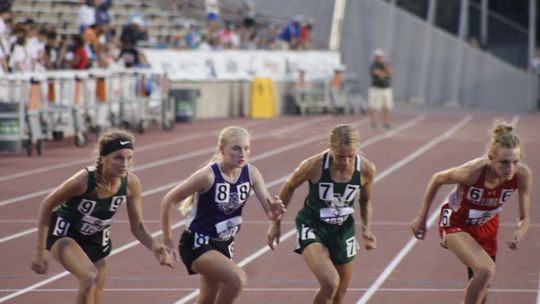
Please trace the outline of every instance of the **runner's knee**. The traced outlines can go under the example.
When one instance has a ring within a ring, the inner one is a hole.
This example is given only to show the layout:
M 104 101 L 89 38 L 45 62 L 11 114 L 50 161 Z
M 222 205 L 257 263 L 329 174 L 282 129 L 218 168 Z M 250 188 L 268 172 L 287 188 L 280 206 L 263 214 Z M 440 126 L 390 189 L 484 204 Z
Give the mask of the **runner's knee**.
M 338 290 L 340 282 L 339 280 L 339 276 L 330 276 L 322 279 L 320 283 L 321 287 L 321 292 L 324 293 L 327 298 L 334 298 Z
M 82 275 L 79 278 L 80 285 L 82 290 L 89 291 L 94 290 L 97 285 L 98 277 L 98 272 L 96 268 L 87 271 Z
M 493 279 L 495 275 L 495 265 L 485 265 L 487 266 L 482 266 L 476 269 L 474 269 L 474 278 L 481 281 L 484 285 L 488 286 Z
M 233 288 L 236 290 L 241 291 L 246 285 L 247 281 L 247 277 L 245 272 L 241 269 L 240 269 L 233 274 L 235 275 L 230 276 L 229 280 L 226 283 L 227 286 L 228 284 L 228 288 Z

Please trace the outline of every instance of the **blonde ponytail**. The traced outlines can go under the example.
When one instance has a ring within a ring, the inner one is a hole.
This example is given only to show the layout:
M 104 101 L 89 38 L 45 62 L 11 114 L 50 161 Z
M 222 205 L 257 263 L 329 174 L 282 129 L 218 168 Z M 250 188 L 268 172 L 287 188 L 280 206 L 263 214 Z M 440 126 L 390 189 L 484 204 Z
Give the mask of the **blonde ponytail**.
M 520 140 L 518 136 L 514 132 L 514 127 L 506 122 L 501 118 L 496 119 L 493 127 L 490 132 L 490 141 L 488 147 L 488 156 L 494 157 L 497 153 L 500 148 L 512 149 L 521 147 Z

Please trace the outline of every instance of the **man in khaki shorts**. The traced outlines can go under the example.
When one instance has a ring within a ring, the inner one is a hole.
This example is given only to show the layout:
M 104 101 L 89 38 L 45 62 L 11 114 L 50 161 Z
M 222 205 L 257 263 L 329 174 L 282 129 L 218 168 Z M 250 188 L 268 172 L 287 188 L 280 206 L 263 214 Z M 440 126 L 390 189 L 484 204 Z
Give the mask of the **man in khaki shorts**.
M 370 115 L 371 125 L 373 129 L 377 129 L 377 112 L 382 109 L 382 118 L 383 126 L 386 130 L 390 128 L 389 117 L 389 113 L 393 107 L 393 92 L 391 86 L 391 82 L 392 70 L 389 64 L 385 61 L 384 52 L 378 48 L 373 54 L 373 61 L 370 67 L 371 81 L 371 85 L 368 92 L 368 96 Z

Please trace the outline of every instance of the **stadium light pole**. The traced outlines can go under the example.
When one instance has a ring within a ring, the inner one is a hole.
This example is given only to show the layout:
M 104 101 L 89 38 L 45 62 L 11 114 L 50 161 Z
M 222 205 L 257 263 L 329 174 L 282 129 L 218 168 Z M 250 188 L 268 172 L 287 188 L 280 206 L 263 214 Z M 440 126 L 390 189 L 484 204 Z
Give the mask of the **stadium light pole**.
M 345 11 L 347 4 L 347 0 L 335 0 L 333 13 L 331 30 L 329 42 L 329 49 L 332 51 L 339 51 L 340 48 L 341 38 L 343 27 L 343 22 Z

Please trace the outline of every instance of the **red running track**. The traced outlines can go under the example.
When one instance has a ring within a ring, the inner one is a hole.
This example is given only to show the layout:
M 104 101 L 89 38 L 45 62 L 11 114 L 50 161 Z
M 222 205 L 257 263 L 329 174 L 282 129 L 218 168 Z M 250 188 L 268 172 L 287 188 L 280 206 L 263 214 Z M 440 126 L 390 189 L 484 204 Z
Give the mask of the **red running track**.
M 357 125 L 362 137 L 361 151 L 377 166 L 378 173 L 373 195 L 373 228 L 379 247 L 370 253 L 362 249 L 355 260 L 353 277 L 345 303 L 461 303 L 466 282 L 466 269 L 451 253 L 440 247 L 436 229 L 431 228 L 425 241 L 418 242 L 412 239 L 408 223 L 416 214 L 427 182 L 434 172 L 463 162 L 483 154 L 488 140 L 487 132 L 498 115 L 451 110 L 439 112 L 419 109 L 400 109 L 393 114 L 393 127 L 390 131 L 372 130 L 365 116 L 290 116 L 267 120 L 235 119 L 204 120 L 188 124 L 177 124 L 173 132 L 165 133 L 153 126 L 145 135 L 137 135 L 134 171 L 142 180 L 145 221 L 150 231 L 160 240 L 159 205 L 164 193 L 206 162 L 215 148 L 219 129 L 229 125 L 242 125 L 253 133 L 251 161 L 261 170 L 271 192 L 276 193 L 286 177 L 302 159 L 325 148 L 325 140 L 329 130 L 338 123 L 349 123 Z M 38 206 L 45 195 L 71 174 L 93 162 L 91 152 L 95 139 L 91 138 L 87 148 L 77 148 L 69 141 L 45 143 L 44 155 L 31 157 L 9 153 L 0 153 L 0 303 L 73 303 L 78 285 L 75 279 L 64 271 L 51 257 L 48 275 L 36 275 L 29 268 L 35 240 L 35 220 Z M 265 245 L 266 219 L 256 199 L 250 199 L 244 210 L 244 223 L 235 243 L 235 261 L 244 267 L 248 276 L 247 286 L 237 303 L 309 303 L 318 284 L 298 254 L 294 254 L 293 219 L 302 202 L 308 186 L 304 185 L 296 192 L 283 222 L 281 243 L 273 253 Z M 149 252 L 135 240 L 129 231 L 126 211 L 124 207 L 117 215 L 112 229 L 113 253 L 108 259 L 108 275 L 102 303 L 195 303 L 197 294 L 198 276 L 188 276 L 181 262 L 175 270 L 160 267 Z M 497 273 L 489 294 L 489 303 L 540 303 L 539 288 L 540 217 L 538 204 L 540 197 L 538 183 L 535 179 L 532 191 L 531 208 L 532 223 L 524 245 L 516 253 L 503 246 L 513 232 L 517 209 L 516 194 L 506 205 L 502 214 L 499 241 L 501 246 L 497 260 Z M 540 172 L 540 114 L 503 114 L 504 119 L 514 122 L 525 147 L 526 162 L 534 173 Z M 442 188 L 431 210 L 436 213 L 438 204 L 452 188 Z M 177 213 L 175 234 L 178 238 L 183 228 L 181 215 Z

